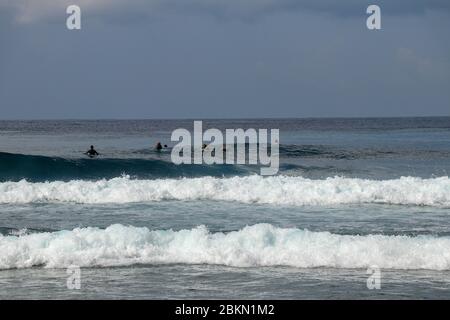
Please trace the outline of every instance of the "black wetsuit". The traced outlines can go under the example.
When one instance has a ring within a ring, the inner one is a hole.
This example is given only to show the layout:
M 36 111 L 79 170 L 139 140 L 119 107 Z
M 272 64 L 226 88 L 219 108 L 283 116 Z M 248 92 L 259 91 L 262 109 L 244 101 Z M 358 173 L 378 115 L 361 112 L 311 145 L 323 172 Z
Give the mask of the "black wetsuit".
M 86 154 L 90 157 L 98 156 L 99 154 L 95 149 L 91 149 L 86 152 Z

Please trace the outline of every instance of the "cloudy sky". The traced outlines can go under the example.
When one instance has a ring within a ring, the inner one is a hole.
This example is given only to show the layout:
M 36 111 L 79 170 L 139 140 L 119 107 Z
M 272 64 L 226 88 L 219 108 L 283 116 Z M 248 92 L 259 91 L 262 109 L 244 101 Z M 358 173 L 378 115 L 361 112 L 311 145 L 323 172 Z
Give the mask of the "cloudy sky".
M 384 0 L 376 1 L 354 0 L 44 0 L 0 0 L 0 119 L 123 118 L 208 118 L 405 116 L 450 115 L 450 0 Z M 69 32 L 66 27 L 66 7 L 71 4 L 80 5 L 82 12 L 82 30 Z M 369 4 L 378 4 L 382 11 L 382 31 L 369 31 L 366 27 L 366 9 Z

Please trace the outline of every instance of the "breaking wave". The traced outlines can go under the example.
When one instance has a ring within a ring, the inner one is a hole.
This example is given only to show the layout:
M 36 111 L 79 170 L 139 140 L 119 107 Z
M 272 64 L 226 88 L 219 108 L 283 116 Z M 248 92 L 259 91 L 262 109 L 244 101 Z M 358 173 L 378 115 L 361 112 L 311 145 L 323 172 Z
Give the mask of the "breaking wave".
M 372 180 L 353 178 L 336 177 L 316 180 L 299 177 L 276 176 L 268 177 L 254 175 L 241 177 L 221 178 L 208 177 L 172 179 L 138 180 L 123 177 L 106 180 L 91 181 L 75 180 L 67 182 L 60 181 L 32 183 L 24 180 L 17 182 L 6 182 L 0 183 L 0 203 L 42 203 L 67 202 L 91 204 L 145 202 L 172 200 L 210 200 L 298 206 L 312 205 L 363 204 L 369 203 L 384 204 L 429 206 L 450 207 L 450 178 L 444 177 L 425 179 L 414 177 L 405 177 L 389 180 Z
M 15 236 L 0 236 L 0 269 L 25 268 L 36 266 L 59 268 L 75 265 L 82 267 L 119 266 L 138 264 L 206 264 L 242 267 L 287 266 L 302 268 L 322 267 L 339 268 L 365 268 L 375 265 L 380 268 L 393 269 L 417 269 L 450 270 L 450 238 L 426 236 L 413 237 L 405 236 L 367 235 L 342 235 L 291 228 L 279 228 L 266 223 L 248 226 L 240 230 L 227 233 L 212 233 L 204 226 L 199 226 L 190 230 L 158 230 L 152 231 L 144 227 L 140 228 L 115 224 L 104 229 L 90 227 L 64 231 L 30 234 Z

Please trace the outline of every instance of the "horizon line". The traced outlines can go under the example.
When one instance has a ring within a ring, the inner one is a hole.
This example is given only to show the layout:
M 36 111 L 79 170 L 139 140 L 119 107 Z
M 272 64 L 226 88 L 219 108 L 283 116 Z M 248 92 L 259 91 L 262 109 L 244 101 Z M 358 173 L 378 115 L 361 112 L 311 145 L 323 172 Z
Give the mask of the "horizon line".
M 450 115 L 425 115 L 423 116 L 337 116 L 329 117 L 325 116 L 305 117 L 257 117 L 253 118 L 247 117 L 233 117 L 225 118 L 219 117 L 179 118 L 26 118 L 22 119 L 18 118 L 4 119 L 0 119 L 0 122 L 11 121 L 144 121 L 153 120 L 172 121 L 176 120 L 180 121 L 187 120 L 193 121 L 208 120 L 304 120 L 327 119 L 403 119 L 426 118 L 450 118 Z

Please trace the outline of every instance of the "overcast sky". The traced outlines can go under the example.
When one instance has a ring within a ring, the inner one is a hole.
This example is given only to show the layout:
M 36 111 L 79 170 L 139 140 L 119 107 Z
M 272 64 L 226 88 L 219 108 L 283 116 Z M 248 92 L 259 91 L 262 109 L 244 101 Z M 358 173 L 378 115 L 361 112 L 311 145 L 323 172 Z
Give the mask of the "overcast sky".
M 0 119 L 125 118 L 209 118 L 407 116 L 450 115 L 450 0 L 389 0 L 380 1 L 346 0 L 72 0 L 0 0 Z M 66 7 L 70 4 L 80 5 L 82 12 L 82 30 L 69 32 L 66 27 Z M 378 4 L 382 11 L 382 30 L 372 32 L 366 28 L 366 9 L 369 4 Z

